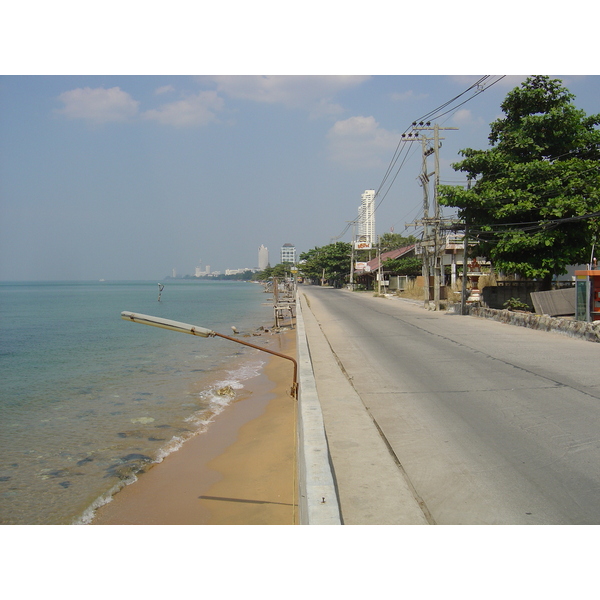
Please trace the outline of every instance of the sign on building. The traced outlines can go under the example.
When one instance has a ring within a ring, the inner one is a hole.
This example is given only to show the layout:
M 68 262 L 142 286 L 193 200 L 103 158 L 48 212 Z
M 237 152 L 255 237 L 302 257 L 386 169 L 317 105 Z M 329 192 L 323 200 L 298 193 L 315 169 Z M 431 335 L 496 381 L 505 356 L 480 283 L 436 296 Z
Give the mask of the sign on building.
M 371 250 L 372 248 L 372 244 L 369 236 L 363 235 L 357 238 L 354 243 L 355 249 L 360 250 Z

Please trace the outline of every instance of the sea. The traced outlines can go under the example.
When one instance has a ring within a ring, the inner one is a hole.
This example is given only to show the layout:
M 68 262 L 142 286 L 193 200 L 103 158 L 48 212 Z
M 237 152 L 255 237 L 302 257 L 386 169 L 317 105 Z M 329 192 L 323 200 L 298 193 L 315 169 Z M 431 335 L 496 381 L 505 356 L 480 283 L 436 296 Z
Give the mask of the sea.
M 188 439 L 207 430 L 216 416 L 243 391 L 249 380 L 260 375 L 269 355 L 222 338 L 203 338 L 122 320 L 121 311 L 132 311 L 197 325 L 228 335 L 252 335 L 251 343 L 269 345 L 274 312 L 262 285 L 246 282 L 167 279 L 160 295 L 157 281 L 36 282 L 0 283 L 0 524 L 90 524 L 98 507 L 108 502 L 123 486 L 133 483 L 142 472 L 179 448 Z

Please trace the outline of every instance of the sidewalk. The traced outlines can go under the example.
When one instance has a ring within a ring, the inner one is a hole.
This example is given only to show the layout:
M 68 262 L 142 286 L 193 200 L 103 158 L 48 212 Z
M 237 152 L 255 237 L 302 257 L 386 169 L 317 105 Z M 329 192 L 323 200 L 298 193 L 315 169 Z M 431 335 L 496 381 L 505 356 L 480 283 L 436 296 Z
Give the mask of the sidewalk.
M 319 324 L 327 320 L 329 336 L 343 336 L 343 332 L 336 327 L 329 314 L 307 288 L 301 287 L 298 294 L 319 399 L 335 478 L 337 486 L 343 524 L 349 525 L 406 524 L 428 524 L 427 519 L 404 476 L 402 468 L 396 461 L 382 437 L 370 414 L 346 376 L 342 371 Z

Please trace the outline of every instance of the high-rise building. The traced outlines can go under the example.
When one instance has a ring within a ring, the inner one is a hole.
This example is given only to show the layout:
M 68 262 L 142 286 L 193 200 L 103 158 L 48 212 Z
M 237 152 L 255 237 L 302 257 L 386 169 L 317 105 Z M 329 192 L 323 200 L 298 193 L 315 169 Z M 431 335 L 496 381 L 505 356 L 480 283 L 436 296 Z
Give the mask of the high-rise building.
M 375 244 L 375 190 L 366 190 L 361 196 L 361 204 L 358 210 L 358 239 L 365 241 L 371 245 Z
M 203 271 L 201 265 L 201 260 L 200 263 L 195 269 L 195 277 L 200 277 L 205 276 L 210 274 L 210 265 L 206 265 L 205 269 Z
M 289 243 L 285 243 L 281 248 L 281 258 L 280 263 L 288 263 L 295 264 L 296 260 L 296 249 L 294 245 Z
M 258 250 L 258 270 L 262 270 L 266 269 L 269 264 L 268 248 L 263 245 L 261 245 Z

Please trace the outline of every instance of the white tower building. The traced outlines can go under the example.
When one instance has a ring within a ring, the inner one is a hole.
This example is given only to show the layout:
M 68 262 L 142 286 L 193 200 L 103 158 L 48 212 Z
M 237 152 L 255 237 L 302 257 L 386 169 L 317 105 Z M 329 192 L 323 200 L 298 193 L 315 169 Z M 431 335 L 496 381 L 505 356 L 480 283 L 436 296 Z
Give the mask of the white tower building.
M 375 190 L 366 190 L 361 196 L 361 204 L 358 210 L 358 235 L 359 239 L 363 239 L 372 245 L 376 243 L 375 232 Z
M 269 264 L 268 248 L 263 245 L 261 245 L 258 250 L 258 270 L 262 270 L 266 269 Z

